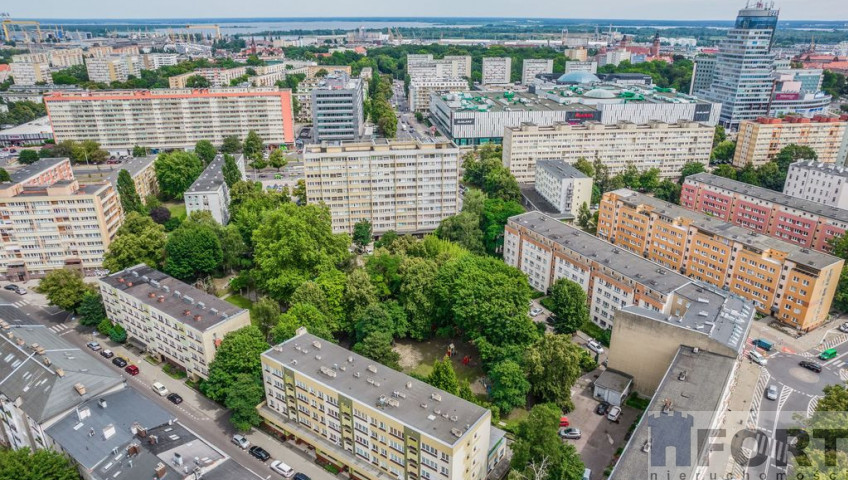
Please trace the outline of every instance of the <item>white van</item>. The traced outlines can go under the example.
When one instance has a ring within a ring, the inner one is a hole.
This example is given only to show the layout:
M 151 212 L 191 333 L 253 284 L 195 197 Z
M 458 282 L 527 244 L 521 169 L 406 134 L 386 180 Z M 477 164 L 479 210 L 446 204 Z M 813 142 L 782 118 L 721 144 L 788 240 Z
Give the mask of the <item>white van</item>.
M 767 360 L 763 355 L 756 351 L 750 351 L 749 354 L 750 359 L 756 363 L 762 366 L 766 366 L 767 364 Z

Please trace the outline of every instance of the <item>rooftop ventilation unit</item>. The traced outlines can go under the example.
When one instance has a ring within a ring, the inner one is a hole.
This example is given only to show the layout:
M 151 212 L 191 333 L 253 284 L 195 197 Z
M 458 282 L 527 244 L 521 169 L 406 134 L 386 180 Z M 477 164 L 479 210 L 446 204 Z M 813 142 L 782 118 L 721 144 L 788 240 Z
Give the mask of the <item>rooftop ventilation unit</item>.
M 325 375 L 331 378 L 335 378 L 337 374 L 336 371 L 333 370 L 324 366 L 320 366 L 320 372 Z
M 318 340 L 312 342 L 313 347 L 319 350 L 321 349 L 321 344 Z
M 441 402 L 442 398 L 440 394 L 435 392 L 431 394 L 431 399 L 432 399 L 438 402 Z
M 377 369 L 376 366 L 372 365 L 368 365 L 367 368 L 367 370 L 373 373 L 377 373 Z

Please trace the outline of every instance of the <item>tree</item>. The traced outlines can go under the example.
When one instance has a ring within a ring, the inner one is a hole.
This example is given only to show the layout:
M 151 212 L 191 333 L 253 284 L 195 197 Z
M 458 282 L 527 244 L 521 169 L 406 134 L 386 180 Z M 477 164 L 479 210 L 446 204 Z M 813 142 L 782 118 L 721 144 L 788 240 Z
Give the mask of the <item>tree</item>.
M 777 154 L 773 160 L 778 166 L 780 171 L 784 173 L 788 171 L 789 165 L 800 160 L 817 160 L 817 153 L 810 147 L 805 145 L 801 146 L 794 144 L 790 144 L 785 147 Z
M 785 171 L 782 172 L 777 162 L 771 161 L 760 166 L 757 170 L 757 175 L 761 186 L 778 192 L 781 192 L 785 183 L 786 175 Z
M 732 160 L 734 156 L 736 147 L 736 143 L 732 141 L 722 141 L 713 148 L 711 155 L 711 161 L 716 162 L 728 162 Z
M 354 242 L 360 249 L 371 243 L 372 235 L 372 229 L 371 222 L 366 219 L 363 219 L 355 223 L 352 237 Z
M 225 403 L 226 408 L 231 411 L 230 422 L 237 431 L 243 432 L 247 432 L 261 424 L 262 419 L 256 408 L 258 404 L 262 402 L 264 398 L 264 389 L 261 381 L 257 381 L 254 376 L 246 373 L 240 373 L 234 377 L 234 380 L 227 393 Z
M 152 218 L 144 216 L 136 212 L 131 212 L 126 217 L 123 223 L 116 233 L 116 237 L 110 244 L 104 258 L 103 267 L 114 272 L 142 263 L 154 268 L 159 268 L 162 259 L 167 238 L 163 226 L 154 222 Z
M 584 323 L 588 321 L 590 315 L 588 305 L 587 296 L 582 287 L 575 282 L 563 277 L 555 281 L 550 288 L 549 300 L 552 305 L 552 312 L 555 316 L 554 321 L 554 328 L 558 333 L 567 334 L 575 333 Z
M 737 172 L 737 179 L 738 181 L 752 185 L 759 186 L 761 185 L 759 175 L 757 169 L 753 167 L 752 163 L 748 163 L 742 168 Z
M 21 150 L 18 156 L 18 163 L 26 165 L 31 164 L 40 159 L 38 153 L 34 150 Z
M 225 154 L 224 159 L 224 164 L 222 168 L 222 173 L 228 188 L 232 188 L 238 181 L 242 180 L 242 174 L 238 167 L 234 156 L 230 154 Z
M 20 480 L 80 480 L 80 476 L 76 467 L 68 457 L 51 449 L 38 449 L 32 452 L 27 448 L 15 449 L 0 449 L 0 478 Z
M 401 284 L 399 288 L 399 299 L 401 305 L 407 313 L 408 325 L 408 336 L 417 340 L 423 340 L 429 338 L 432 332 L 433 318 L 435 314 L 435 301 L 433 287 L 438 271 L 438 266 L 435 261 L 422 258 L 404 257 L 398 270 L 401 277 Z
M 521 200 L 521 191 L 515 178 L 509 170 L 499 164 L 497 167 L 489 171 L 485 176 L 483 182 L 483 191 L 492 198 L 499 198 L 505 201 L 515 201 L 517 202 Z
M 279 170 L 284 167 L 288 164 L 288 160 L 281 148 L 277 148 L 270 153 L 269 157 L 268 162 L 270 166 Z
M 577 454 L 573 444 L 563 442 L 558 433 L 561 413 L 556 404 L 536 404 L 531 410 L 528 418 L 519 423 L 514 442 L 511 446 L 513 454 L 511 462 L 512 468 L 521 472 L 527 472 L 529 464 L 541 464 L 546 458 L 547 472 L 546 480 L 577 480 L 581 479 L 585 467 Z
M 264 296 L 253 304 L 250 314 L 252 324 L 256 326 L 267 338 L 272 328 L 277 324 L 280 313 L 279 303 L 270 298 Z
M 169 236 L 165 248 L 165 254 L 164 271 L 172 276 L 185 281 L 192 281 L 202 275 L 211 273 L 221 267 L 223 260 L 223 253 L 219 237 L 213 229 L 207 225 L 185 222 Z
M 218 237 L 222 251 L 222 256 L 221 269 L 225 272 L 232 272 L 240 267 L 249 266 L 249 260 L 245 258 L 248 253 L 248 248 L 243 239 L 237 226 L 233 224 L 223 227 L 216 224 L 213 229 Z
M 132 150 L 132 157 L 137 158 L 146 156 L 148 154 L 148 150 L 146 147 L 138 146 L 140 145 L 135 145 Z
M 494 405 L 498 406 L 501 412 L 505 413 L 510 411 L 515 407 L 526 405 L 527 398 L 527 394 L 530 389 L 530 384 L 524 374 L 521 367 L 518 363 L 511 360 L 505 360 L 495 364 L 489 372 L 489 376 L 492 382 L 490 397 Z
M 109 156 L 108 152 L 100 148 L 100 144 L 98 142 L 91 140 L 84 140 L 80 142 L 72 142 L 72 150 L 71 159 L 77 163 L 94 163 L 96 164 L 103 163 L 107 160 Z
M 480 221 L 479 217 L 469 212 L 461 212 L 460 214 L 443 219 L 435 233 L 441 239 L 454 242 L 474 253 L 482 255 L 485 251 L 485 247 L 483 243 L 483 233 L 480 227 Z
M 348 275 L 345 291 L 345 301 L 348 320 L 347 324 L 342 326 L 342 330 L 348 332 L 353 332 L 353 327 L 356 320 L 369 306 L 376 303 L 378 299 L 376 290 L 366 270 L 361 268 L 357 268 Z
M 555 403 L 564 410 L 572 410 L 571 388 L 582 373 L 581 364 L 583 349 L 571 341 L 570 335 L 554 335 L 548 334 L 543 336 L 531 347 L 527 351 L 523 362 L 527 379 L 531 385 L 530 391 L 538 400 Z
M 660 182 L 654 192 L 654 196 L 659 199 L 665 201 L 672 203 L 679 204 L 681 189 L 681 185 L 670 180 L 667 179 Z
M 296 187 L 293 189 L 292 194 L 296 200 L 299 205 L 305 205 L 307 202 L 307 194 L 305 180 L 299 179 L 296 183 Z
M 407 328 L 405 313 L 398 303 L 393 300 L 381 303 L 374 303 L 367 306 L 357 317 L 354 324 L 354 336 L 357 342 L 362 340 L 369 335 L 376 332 L 384 332 L 389 334 L 392 338 L 401 337 L 406 334 Z
M 162 194 L 171 199 L 182 199 L 183 194 L 200 175 L 204 169 L 203 161 L 195 154 L 190 152 L 176 151 L 160 154 L 154 162 L 154 169 Z
M 808 478 L 820 480 L 835 478 L 844 479 L 848 468 L 848 456 L 843 449 L 839 448 L 838 444 L 844 436 L 845 426 L 848 422 L 848 389 L 845 384 L 827 385 L 823 389 L 824 395 L 819 399 L 814 412 L 811 416 L 800 420 L 804 433 L 799 434 L 800 439 L 812 437 L 818 437 L 810 442 L 801 453 L 793 455 L 792 467 L 795 478 Z
M 85 283 L 81 272 L 77 270 L 67 269 L 58 269 L 49 272 L 40 282 L 37 288 L 38 292 L 44 294 L 47 298 L 50 305 L 54 305 L 67 311 L 75 311 L 81 305 L 84 295 L 95 290 L 93 286 Z
M 498 255 L 502 252 L 504 230 L 507 220 L 511 217 L 525 212 L 521 204 L 515 201 L 506 201 L 500 198 L 486 198 L 483 204 L 483 208 L 480 215 L 480 228 L 483 234 L 483 241 L 486 252 L 492 255 Z
M 833 304 L 834 308 L 842 312 L 848 311 L 848 263 L 841 271 L 839 280 L 833 300 Z M 848 260 L 848 233 L 843 235 L 835 236 L 828 240 L 832 255 Z
M 577 214 L 577 225 L 585 230 L 589 230 L 591 226 L 592 214 L 586 202 L 583 202 L 579 208 Z
M 367 336 L 360 342 L 354 345 L 352 350 L 357 353 L 395 370 L 400 370 L 399 363 L 400 355 L 392 349 L 392 339 L 391 335 L 385 332 L 373 332 Z
M 484 205 L 488 197 L 483 191 L 476 188 L 468 188 L 463 198 L 463 202 L 462 211 L 470 213 L 477 216 L 481 216 L 483 213 Z
M 84 326 L 97 326 L 102 320 L 106 319 L 106 314 L 100 294 L 93 291 L 86 291 L 83 295 L 80 304 L 77 308 L 77 313 L 80 317 L 79 323 Z
M 595 174 L 595 169 L 592 163 L 588 161 L 585 157 L 579 157 L 577 161 L 573 165 L 577 170 L 581 172 L 588 177 L 594 178 Z
M 208 140 L 199 140 L 195 146 L 194 153 L 203 161 L 204 165 L 209 165 L 214 159 L 217 154 L 217 151 L 213 144 Z
M 186 87 L 191 88 L 209 88 L 211 85 L 208 79 L 203 76 L 199 75 L 192 75 L 186 79 L 185 83 Z
M 117 343 L 125 343 L 127 339 L 127 333 L 125 329 L 122 325 L 118 324 L 113 324 L 108 334 L 111 340 Z
M 261 160 L 263 155 L 263 140 L 254 130 L 250 130 L 245 138 L 242 149 L 245 156 L 254 161 Z
M 715 128 L 713 143 L 713 148 L 714 148 L 721 143 L 725 141 L 727 137 L 725 129 L 722 125 L 717 125 Z
M 655 190 L 660 182 L 660 170 L 657 168 L 651 168 L 646 170 L 640 174 L 639 179 L 640 188 L 646 192 L 651 192 Z
M 238 153 L 242 151 L 242 144 L 237 136 L 228 136 L 224 137 L 222 146 L 220 150 L 221 153 L 225 153 L 232 154 Z
M 426 379 L 427 383 L 439 389 L 446 391 L 451 394 L 458 395 L 460 386 L 460 382 L 455 372 L 451 359 L 446 356 L 440 360 L 436 360 L 433 365 L 433 369 Z
M 149 215 L 152 220 L 158 224 L 163 225 L 171 219 L 171 214 L 169 209 L 165 207 L 161 206 L 156 207 L 151 209 Z
M 146 213 L 145 209 L 140 197 L 137 192 L 135 184 L 132 178 L 127 170 L 121 169 L 118 174 L 116 187 L 124 213 L 137 212 L 142 214 Z
M 712 174 L 718 176 L 726 178 L 733 180 L 736 180 L 737 176 L 737 172 L 735 168 L 728 164 L 721 164 L 716 167 L 712 172 Z
M 686 177 L 696 174 L 701 173 L 706 171 L 704 164 L 697 162 L 691 161 L 685 163 L 681 170 L 680 174 L 679 183 L 682 185 Z
M 5 168 L 0 168 L 0 182 L 10 182 L 11 178 L 8 172 Z
M 216 352 L 215 358 L 209 366 L 209 378 L 201 383 L 200 388 L 205 395 L 214 401 L 225 404 L 229 391 L 229 386 L 233 384 L 239 374 L 246 374 L 261 383 L 261 370 L 260 355 L 269 347 L 262 332 L 254 326 L 249 326 L 226 334 Z
M 315 306 L 311 304 L 295 304 L 285 313 L 280 316 L 276 325 L 271 331 L 271 335 L 275 343 L 279 343 L 287 340 L 295 336 L 298 328 L 302 327 L 306 327 L 309 332 L 314 335 L 329 340 L 333 340 L 332 330 L 327 317 Z

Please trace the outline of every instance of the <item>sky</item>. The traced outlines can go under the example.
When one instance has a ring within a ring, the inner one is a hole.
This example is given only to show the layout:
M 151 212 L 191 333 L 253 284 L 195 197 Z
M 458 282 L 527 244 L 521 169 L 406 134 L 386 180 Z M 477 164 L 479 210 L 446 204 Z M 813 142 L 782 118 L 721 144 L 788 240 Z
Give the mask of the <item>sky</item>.
M 394 16 L 485 17 L 605 18 L 644 19 L 727 20 L 734 18 L 737 10 L 745 5 L 745 0 L 605 0 L 601 3 L 582 0 L 537 0 L 529 2 L 509 0 L 322 0 L 311 2 L 287 0 L 39 0 L 32 1 L 10 0 L 1 8 L 15 18 L 171 18 L 274 17 L 390 17 Z M 781 9 L 781 20 L 848 20 L 848 0 L 777 0 L 776 7 Z

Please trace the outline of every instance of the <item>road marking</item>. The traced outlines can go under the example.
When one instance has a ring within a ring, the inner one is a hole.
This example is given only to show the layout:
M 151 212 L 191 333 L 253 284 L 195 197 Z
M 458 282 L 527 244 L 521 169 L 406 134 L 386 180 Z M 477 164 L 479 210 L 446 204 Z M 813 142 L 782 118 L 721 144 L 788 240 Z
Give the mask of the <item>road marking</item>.
M 50 327 L 48 329 L 55 333 L 59 333 L 63 331 L 63 330 L 67 330 L 69 327 L 64 324 L 57 324 Z
M 809 402 L 807 410 L 807 416 L 808 418 L 812 416 L 817 406 L 818 402 L 821 397 L 817 396 L 814 396 L 810 402 Z
M 781 390 L 778 402 L 778 411 L 782 410 L 782 409 L 789 397 L 794 391 L 791 387 L 784 385 Z

